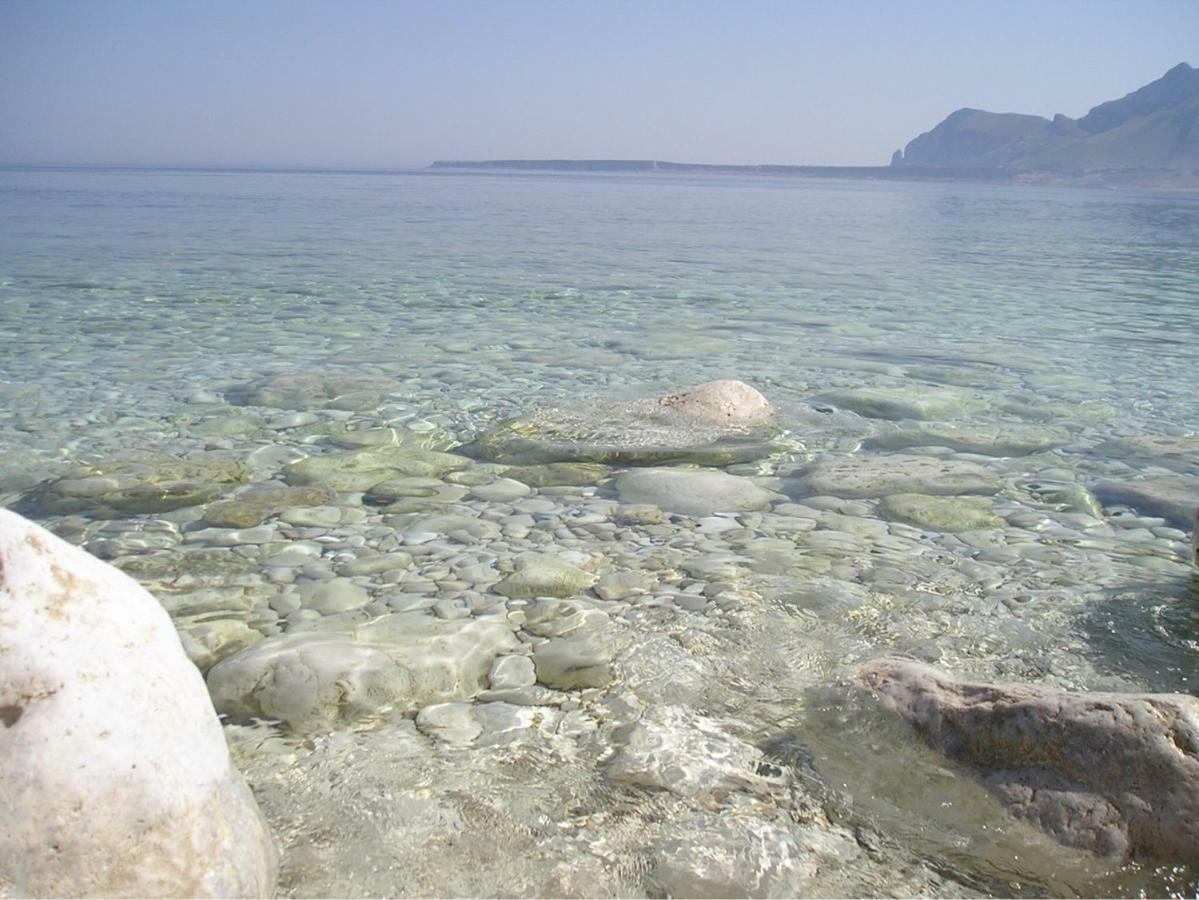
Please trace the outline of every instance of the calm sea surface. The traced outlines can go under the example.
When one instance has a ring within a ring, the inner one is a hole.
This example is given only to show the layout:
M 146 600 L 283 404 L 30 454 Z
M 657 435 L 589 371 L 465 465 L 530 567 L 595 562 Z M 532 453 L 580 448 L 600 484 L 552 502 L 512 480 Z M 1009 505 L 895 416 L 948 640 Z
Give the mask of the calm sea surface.
M 1091 497 L 1100 482 L 1199 474 L 1199 451 L 1160 457 L 1127 449 L 1129 439 L 1199 433 L 1199 198 L 970 184 L 909 184 L 785 179 L 456 173 L 342 174 L 0 170 L 0 503 L 22 507 L 36 484 L 130 452 L 251 458 L 254 480 L 271 480 L 291 458 L 329 450 L 330 428 L 400 426 L 466 443 L 503 418 L 533 410 L 653 397 L 717 377 L 751 382 L 779 408 L 786 446 L 771 459 L 732 468 L 788 495 L 787 476 L 814 458 L 869 453 L 872 436 L 915 425 L 861 416 L 830 397 L 866 387 L 958 393 L 957 424 L 1057 428 L 1055 447 L 1016 457 L 924 446 L 911 451 L 980 463 L 1002 480 L 994 528 L 952 533 L 889 523 L 874 500 L 832 500 L 803 511 L 794 494 L 723 529 L 678 515 L 648 529 L 606 527 L 610 484 L 548 489 L 521 501 L 456 497 L 445 508 L 499 523 L 509 539 L 469 548 L 469 562 L 502 571 L 529 546 L 584 555 L 597 574 L 654 555 L 656 617 L 619 616 L 624 643 L 671 636 L 695 668 L 545 707 L 571 723 L 595 704 L 593 738 L 562 724 L 512 745 L 439 743 L 403 717 L 299 736 L 270 724 L 229 726 L 233 748 L 282 843 L 284 894 L 643 894 L 663 889 L 656 865 L 668 823 L 700 811 L 604 782 L 605 714 L 619 720 L 613 695 L 653 713 L 670 706 L 730 723 L 739 738 L 819 778 L 829 834 L 858 834 L 854 852 L 833 849 L 807 889 L 832 893 L 1195 893 L 1194 873 L 1165 867 L 1119 866 L 1061 848 L 1006 815 L 994 798 L 851 685 L 854 667 L 881 655 L 911 655 L 963 676 L 1097 690 L 1197 692 L 1199 601 L 1191 582 L 1185 524 Z M 203 507 L 115 516 L 85 506 L 30 514 L 135 575 L 162 598 L 180 584 L 225 599 L 204 608 L 167 603 L 184 631 L 215 621 L 241 621 L 268 638 L 296 628 L 296 590 L 363 549 L 387 549 L 392 520 L 374 508 L 336 528 L 282 523 L 269 541 L 233 548 L 247 563 L 235 572 L 187 568 L 200 551 L 236 545 L 197 521 Z M 286 373 L 370 376 L 395 382 L 378 400 L 300 410 L 236 404 L 238 386 Z M 415 610 L 460 600 L 479 584 L 447 574 L 467 551 L 435 541 L 406 576 Z M 732 616 L 713 604 L 675 602 L 679 591 L 703 597 L 704 583 L 731 581 L 755 602 Z M 292 540 L 316 546 L 317 570 L 269 563 Z M 373 601 L 382 602 L 397 583 L 362 578 Z M 688 558 L 713 560 L 708 576 L 686 575 Z

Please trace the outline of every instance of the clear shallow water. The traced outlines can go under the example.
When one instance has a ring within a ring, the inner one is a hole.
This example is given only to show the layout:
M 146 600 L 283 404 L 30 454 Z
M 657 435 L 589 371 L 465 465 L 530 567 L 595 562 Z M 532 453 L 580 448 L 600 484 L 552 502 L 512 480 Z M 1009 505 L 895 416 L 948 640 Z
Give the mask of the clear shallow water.
M 761 601 L 732 616 L 682 609 L 631 618 L 631 634 L 691 640 L 699 680 L 628 685 L 643 704 L 684 704 L 706 715 L 735 718 L 755 746 L 798 747 L 838 792 L 846 827 L 877 829 L 882 849 L 818 874 L 812 888 L 830 893 L 1110 893 L 1188 889 L 1193 875 L 1112 867 L 1062 850 L 1008 819 L 987 793 L 952 771 L 845 685 L 856 664 L 890 652 L 918 656 L 965 675 L 1090 689 L 1196 691 L 1195 598 L 1184 539 L 1168 524 L 1113 507 L 1097 518 L 1028 490 L 1029 483 L 1077 485 L 1199 469 L 1197 462 L 1108 456 L 1105 440 L 1198 431 L 1199 201 L 1186 197 L 1004 187 L 712 178 L 430 174 L 375 175 L 0 171 L 0 502 L 15 503 L 26 489 L 78 462 L 132 450 L 246 455 L 275 445 L 311 453 L 323 435 L 269 426 L 280 410 L 227 406 L 225 390 L 269 374 L 301 371 L 387 376 L 397 388 L 373 407 L 319 415 L 355 425 L 435 426 L 466 443 L 500 418 L 539 407 L 651 396 L 718 377 L 751 381 L 778 406 L 793 449 L 740 473 L 783 478 L 808 458 L 852 452 L 889 422 L 812 409 L 826 391 L 873 386 L 955 387 L 980 400 L 955 422 L 1053 425 L 1069 432 L 1061 447 L 1021 457 L 977 457 L 1005 483 L 994 504 L 1005 525 L 975 539 L 888 524 L 872 500 L 824 509 L 801 528 L 772 513 L 742 515 L 736 530 L 707 536 L 679 517 L 663 531 L 617 539 L 621 551 L 661 552 L 664 573 L 689 556 L 738 555 L 738 583 Z M 618 792 L 596 775 L 597 761 L 559 733 L 524 745 L 521 753 L 436 746 L 405 721 L 312 740 L 265 728 L 231 728 L 236 750 L 285 845 L 281 890 L 291 893 L 643 893 L 655 828 L 676 812 L 652 794 Z M 162 597 L 197 525 L 188 511 L 96 521 L 86 513 L 46 522 L 138 575 Z M 609 489 L 545 492 L 554 543 L 593 556 L 599 572 L 618 554 L 611 543 L 567 521 Z M 279 584 L 249 549 L 244 570 L 190 575 L 200 587 L 235 584 L 257 598 L 252 624 L 267 634 L 290 627 L 261 608 Z M 830 597 L 839 583 L 861 591 L 853 607 L 795 597 L 809 579 Z M 468 499 L 459 505 L 502 523 L 520 510 Z M 205 423 L 250 413 L 260 425 L 231 433 Z M 374 547 L 386 522 L 373 512 L 356 534 Z M 341 528 L 328 550 L 353 552 L 355 529 Z M 590 873 L 580 881 L 553 880 L 561 867 Z M 420 847 L 441 840 L 431 860 Z

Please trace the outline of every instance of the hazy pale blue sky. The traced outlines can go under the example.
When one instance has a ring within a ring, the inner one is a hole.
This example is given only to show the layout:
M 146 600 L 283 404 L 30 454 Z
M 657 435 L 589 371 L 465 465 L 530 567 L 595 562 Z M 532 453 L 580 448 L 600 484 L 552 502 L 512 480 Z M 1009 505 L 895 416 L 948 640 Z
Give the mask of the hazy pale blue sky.
M 380 2 L 357 0 L 0 0 L 0 163 L 407 167 L 442 158 L 642 158 L 733 163 L 887 164 L 891 152 L 960 106 L 1073 116 L 1152 80 L 1180 61 L 1199 64 L 1199 0 L 980 0 L 773 2 L 499 0 Z

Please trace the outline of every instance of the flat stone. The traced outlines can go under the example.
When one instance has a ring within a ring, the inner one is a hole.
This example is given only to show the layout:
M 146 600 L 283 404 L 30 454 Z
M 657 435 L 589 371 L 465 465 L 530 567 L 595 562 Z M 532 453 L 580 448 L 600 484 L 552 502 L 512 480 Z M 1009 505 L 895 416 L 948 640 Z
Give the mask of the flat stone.
M 624 571 L 605 574 L 600 577 L 594 587 L 594 592 L 602 599 L 608 601 L 622 600 L 632 596 L 647 593 L 654 582 L 651 578 L 644 573 L 637 571 Z
M 612 682 L 614 676 L 611 664 L 616 651 L 606 630 L 590 631 L 570 637 L 553 638 L 535 647 L 533 660 L 535 665 L 538 682 L 550 688 L 561 690 L 606 686 Z
M 367 448 L 305 458 L 283 466 L 284 479 L 291 485 L 315 485 L 335 491 L 366 491 L 383 482 L 403 476 L 415 476 L 436 478 L 469 465 L 469 460 L 462 457 L 436 451 L 414 448 L 385 446 Z
M 526 484 L 511 478 L 500 478 L 488 484 L 472 487 L 469 492 L 470 497 L 488 502 L 499 503 L 507 503 L 531 494 L 531 488 Z
M 201 672 L 205 672 L 221 659 L 263 640 L 264 635 L 239 619 L 224 619 L 193 621 L 177 621 L 176 625 L 184 651 Z
M 131 452 L 120 456 L 74 467 L 62 477 L 37 487 L 23 497 L 17 509 L 35 515 L 59 515 L 82 513 L 98 518 L 110 518 L 147 513 L 158 513 L 206 503 L 247 478 L 246 466 L 239 460 L 213 453 L 179 457 L 150 452 Z
M 1168 520 L 1173 527 L 1189 530 L 1199 507 L 1199 477 L 1175 475 L 1154 477 L 1133 481 L 1101 481 L 1092 490 L 1103 506 L 1124 505 L 1132 507 L 1143 515 L 1159 516 Z
M 610 476 L 612 469 L 599 463 L 574 463 L 554 463 L 542 465 L 511 467 L 504 472 L 505 476 L 533 487 L 575 486 L 595 484 Z
M 1171 436 L 1158 436 L 1142 435 L 1104 441 L 1095 448 L 1095 452 L 1106 458 L 1143 460 L 1177 471 L 1194 473 L 1199 471 L 1199 435 Z
M 395 712 L 413 711 L 436 702 L 470 699 L 484 689 L 493 661 L 498 655 L 516 650 L 520 645 L 507 624 L 493 617 L 447 621 L 416 612 L 384 615 L 340 632 L 313 631 L 271 637 L 218 663 L 208 672 L 208 685 L 217 709 L 238 720 L 260 717 L 281 720 L 295 731 L 321 730 Z
M 730 792 L 783 793 L 786 788 L 786 779 L 758 774 L 764 762 L 763 753 L 752 745 L 726 733 L 717 722 L 683 707 L 665 706 L 656 708 L 634 724 L 620 729 L 613 735 L 619 749 L 604 771 L 608 778 L 619 784 L 659 789 L 696 801 L 714 803 Z
M 569 597 L 583 592 L 595 581 L 596 577 L 553 555 L 529 553 L 517 557 L 515 561 L 516 570 L 495 585 L 493 589 L 498 593 L 511 598 L 554 597 Z
M 412 532 L 425 532 L 434 536 L 445 535 L 464 543 L 473 542 L 486 542 L 498 538 L 500 534 L 500 526 L 489 520 L 476 518 L 471 516 L 447 514 L 414 519 L 411 524 Z
M 794 477 L 786 481 L 786 490 L 797 499 L 817 495 L 829 495 L 845 498 L 880 497 L 897 493 L 916 493 L 929 495 L 994 494 L 1003 486 L 1001 480 L 986 468 L 972 462 L 899 454 L 881 455 L 854 455 L 820 460 L 805 467 Z
M 1036 824 L 1060 842 L 1119 859 L 1135 858 L 1189 865 L 1199 862 L 1199 698 L 1178 694 L 1129 694 L 1073 692 L 1026 684 L 993 685 L 961 681 L 932 668 L 905 660 L 879 660 L 860 669 L 858 679 L 919 730 L 934 747 L 972 768 L 982 782 L 1002 800 L 1013 815 Z
M 388 392 L 398 389 L 398 383 L 386 377 L 340 373 L 323 373 L 301 372 L 269 376 L 254 382 L 237 386 L 226 390 L 226 400 L 236 405 L 263 406 L 299 410 L 306 410 L 336 407 L 339 398 L 349 395 L 355 399 L 350 408 L 361 408 L 364 395 L 373 398 L 373 405 L 377 405 Z
M 0 896 L 267 896 L 274 893 L 277 851 L 252 795 L 232 765 L 222 729 L 197 668 L 185 657 L 173 624 L 157 601 L 129 577 L 11 512 L 0 512 L 0 763 Z
M 346 578 L 333 578 L 321 581 L 305 583 L 299 586 L 299 592 L 303 608 L 313 610 L 324 615 L 328 615 L 361 608 L 370 602 L 370 597 L 365 588 Z
M 953 532 L 1002 527 L 1005 523 L 995 512 L 991 500 L 980 497 L 942 497 L 908 493 L 885 496 L 880 503 L 880 510 L 889 520 L 905 522 L 931 531 Z
M 550 409 L 496 425 L 462 451 L 478 458 L 520 467 L 571 462 L 629 465 L 662 465 L 682 463 L 716 466 L 752 461 L 769 455 L 776 449 L 772 439 L 777 430 L 771 416 L 763 413 L 761 395 L 744 384 L 745 391 L 727 389 L 728 382 L 706 384 L 692 391 L 657 399 L 611 404 L 598 404 L 571 409 Z
M 945 419 L 985 406 L 985 402 L 979 395 L 957 389 L 918 384 L 907 386 L 870 387 L 826 392 L 818 396 L 818 400 L 869 418 L 896 419 Z
M 908 427 L 881 433 L 865 442 L 867 447 L 896 450 L 919 446 L 943 446 L 962 452 L 999 457 L 1023 456 L 1066 444 L 1071 439 L 1068 431 L 1056 427 L 1008 423 L 999 423 L 991 425 L 963 425 L 948 423 L 930 423 L 917 427 Z
M 818 858 L 801 848 L 788 828 L 762 820 L 706 816 L 698 823 L 672 821 L 654 847 L 650 879 L 662 896 L 694 898 L 778 898 L 808 896 L 804 888 L 805 880 L 816 873 Z
M 616 486 L 621 502 L 628 504 L 650 504 L 666 511 L 693 516 L 706 516 L 718 512 L 740 512 L 767 508 L 776 496 L 756 485 L 751 479 L 714 470 L 648 468 L 628 471 L 616 476 Z
M 528 656 L 518 655 L 497 657 L 491 668 L 488 679 L 491 690 L 500 690 L 520 688 L 534 685 L 536 681 L 536 674 L 533 662 Z
M 289 507 L 319 507 L 332 502 L 336 497 L 331 491 L 310 487 L 295 487 L 276 484 L 266 485 L 253 485 L 231 498 L 219 500 L 208 505 L 204 510 L 203 521 L 215 527 L 250 528 L 261 524 Z

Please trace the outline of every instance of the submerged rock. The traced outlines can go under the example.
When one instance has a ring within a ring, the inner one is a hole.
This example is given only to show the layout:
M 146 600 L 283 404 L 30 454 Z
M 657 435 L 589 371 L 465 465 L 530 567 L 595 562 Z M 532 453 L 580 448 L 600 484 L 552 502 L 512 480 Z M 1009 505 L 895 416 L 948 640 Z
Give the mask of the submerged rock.
M 759 749 L 725 732 L 718 722 L 678 706 L 664 706 L 656 709 L 637 722 L 618 730 L 614 736 L 619 749 L 606 768 L 607 777 L 618 784 L 664 790 L 706 806 L 717 806 L 732 793 L 743 792 L 760 795 L 785 794 L 788 782 L 781 776 L 763 776 L 765 757 Z
M 392 711 L 409 712 L 435 702 L 470 699 L 487 687 L 487 676 L 496 657 L 520 646 L 508 624 L 496 618 L 445 620 L 419 613 L 384 615 L 347 630 L 307 632 L 271 637 L 217 663 L 208 673 L 208 686 L 218 710 L 241 720 L 257 717 L 281 720 L 297 732 L 335 727 Z
M 530 466 L 568 462 L 583 462 L 628 465 L 660 465 L 678 463 L 721 466 L 763 458 L 776 450 L 771 439 L 777 432 L 770 406 L 755 389 L 739 381 L 712 382 L 682 393 L 657 399 L 574 409 L 552 409 L 500 423 L 462 451 L 479 458 L 517 466 Z
M 225 395 L 229 402 L 241 406 L 263 406 L 297 410 L 319 409 L 328 407 L 342 409 L 362 409 L 377 406 L 388 393 L 399 388 L 394 380 L 379 376 L 327 373 L 286 373 L 267 377 L 226 390 Z
M 962 425 L 947 423 L 931 423 L 916 427 L 908 427 L 881 433 L 867 441 L 866 446 L 895 450 L 918 446 L 944 446 L 958 451 L 999 457 L 1022 456 L 1059 446 L 1069 441 L 1069 433 L 1064 429 L 1046 426 L 1007 423 L 990 425 Z
M 816 399 L 870 418 L 895 419 L 945 419 L 985 406 L 985 402 L 978 394 L 957 389 L 919 384 L 901 386 L 880 386 L 825 392 Z
M 1144 435 L 1105 441 L 1095 448 L 1095 452 L 1106 458 L 1145 460 L 1164 467 L 1182 472 L 1199 473 L 1199 435 L 1173 436 L 1154 436 Z
M 288 483 L 294 485 L 314 485 L 334 491 L 366 491 L 381 483 L 406 476 L 439 478 L 450 472 L 465 468 L 471 463 L 463 457 L 437 451 L 398 446 L 380 446 L 305 458 L 283 466 L 283 475 Z
M 905 522 L 933 531 L 954 532 L 1001 527 L 1005 523 L 995 512 L 990 500 L 979 497 L 941 497 L 910 493 L 888 495 L 881 500 L 880 509 L 888 519 Z
M 513 467 L 504 472 L 505 476 L 514 479 L 532 487 L 570 486 L 596 484 L 609 476 L 612 470 L 607 466 L 594 463 L 554 463 L 542 465 Z
M 203 520 L 208 524 L 215 526 L 241 529 L 255 527 L 290 507 L 319 507 L 332 503 L 335 497 L 333 492 L 319 488 L 286 486 L 275 483 L 253 485 L 233 497 L 216 501 L 208 505 L 204 511 Z
M 1190 527 L 1196 510 L 1199 506 L 1199 477 L 1179 475 L 1168 475 L 1133 481 L 1104 481 L 1094 485 L 1094 494 L 1105 506 L 1118 505 L 1127 505 L 1146 515 L 1159 516 L 1168 520 L 1172 526 L 1185 530 Z
M 1002 485 L 1000 479 L 986 468 L 972 462 L 902 454 L 885 455 L 855 455 L 820 460 L 805 467 L 785 483 L 789 494 L 798 498 L 820 495 L 828 495 L 845 498 L 879 497 L 899 493 L 916 493 L 930 495 L 995 494 Z
M 0 794 L 0 896 L 264 896 L 273 892 L 277 855 L 262 814 L 230 760 L 222 730 L 198 672 L 185 656 L 169 617 L 155 599 L 127 576 L 14 514 L 0 510 Z
M 553 597 L 563 598 L 582 593 L 596 580 L 594 576 L 553 555 L 529 553 L 518 557 L 515 561 L 516 570 L 493 587 L 496 592 L 512 598 Z
M 720 512 L 742 512 L 767 508 L 777 496 L 759 487 L 750 479 L 713 470 L 688 469 L 647 468 L 625 472 L 616 477 L 616 486 L 621 502 L 628 504 L 649 504 L 666 511 L 695 516 L 705 516 Z
M 1032 821 L 1060 842 L 1117 858 L 1142 858 L 1192 865 L 1199 862 L 1199 698 L 1177 694 L 1126 694 L 1073 692 L 1025 684 L 993 685 L 959 681 L 930 667 L 903 660 L 879 660 L 860 669 L 859 680 L 879 693 L 885 702 L 918 728 L 932 746 L 975 769 L 983 783 L 998 796 L 1015 816 Z
M 805 896 L 804 883 L 817 871 L 818 859 L 799 845 L 790 829 L 764 820 L 708 815 L 697 820 L 671 823 L 654 846 L 654 863 L 649 875 L 651 883 L 665 896 L 695 898 L 779 898 Z
M 98 462 L 78 466 L 60 478 L 42 485 L 27 494 L 18 508 L 35 515 L 84 513 L 96 518 L 111 518 L 144 513 L 157 513 L 208 502 L 246 479 L 248 471 L 240 460 L 212 453 L 183 457 L 151 452 L 126 454 Z

